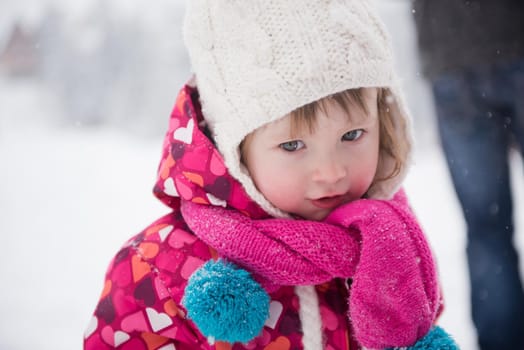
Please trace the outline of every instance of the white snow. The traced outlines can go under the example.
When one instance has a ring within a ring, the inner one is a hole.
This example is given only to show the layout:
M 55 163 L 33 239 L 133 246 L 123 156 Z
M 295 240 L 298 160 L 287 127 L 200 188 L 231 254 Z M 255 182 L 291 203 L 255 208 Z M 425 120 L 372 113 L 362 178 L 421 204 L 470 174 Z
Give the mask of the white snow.
M 151 193 L 163 137 L 145 138 L 111 128 L 59 127 L 48 122 L 56 114 L 61 112 L 52 96 L 33 81 L 0 81 L 0 231 L 3 249 L 0 255 L 0 278 L 2 285 L 0 296 L 0 349 L 18 350 L 37 349 L 69 350 L 81 348 L 83 331 L 88 325 L 102 286 L 105 269 L 114 253 L 125 240 L 168 211 Z M 469 317 L 468 290 L 464 251 L 465 243 L 464 224 L 434 132 L 431 100 L 424 82 L 417 73 L 413 29 L 409 23 L 409 12 L 404 2 L 392 2 L 388 5 L 381 1 L 385 19 L 392 32 L 409 103 L 416 117 L 415 130 L 420 141 L 413 168 L 406 181 L 406 190 L 434 249 L 439 266 L 446 307 L 440 321 L 442 326 L 455 337 L 462 349 L 475 350 L 474 332 Z M 517 156 L 512 156 L 513 181 L 516 189 L 517 244 L 524 251 L 524 217 L 524 194 L 522 164 Z M 170 110 L 165 110 L 166 125 Z

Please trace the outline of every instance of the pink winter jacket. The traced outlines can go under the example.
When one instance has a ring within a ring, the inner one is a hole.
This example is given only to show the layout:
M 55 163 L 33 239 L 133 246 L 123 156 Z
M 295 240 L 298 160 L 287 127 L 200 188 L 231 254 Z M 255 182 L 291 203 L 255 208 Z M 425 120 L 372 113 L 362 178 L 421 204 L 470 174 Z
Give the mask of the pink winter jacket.
M 246 194 L 240 184 L 229 175 L 219 153 L 205 133 L 205 128 L 198 101 L 198 91 L 186 85 L 181 91 L 171 116 L 169 127 L 163 147 L 162 157 L 154 190 L 156 196 L 173 210 L 170 214 L 160 218 L 128 241 L 115 256 L 109 265 L 100 299 L 84 336 L 84 350 L 116 349 L 137 350 L 232 349 L 248 349 L 281 350 L 302 349 L 302 333 L 299 315 L 299 302 L 292 286 L 284 286 L 271 293 L 271 314 L 260 335 L 247 344 L 208 343 L 208 339 L 202 335 L 192 321 L 186 318 L 186 311 L 181 303 L 188 280 L 192 273 L 210 259 L 218 259 L 218 252 L 199 239 L 189 230 L 180 213 L 180 198 L 204 205 L 226 205 L 254 219 L 261 219 L 269 217 Z M 348 317 L 348 299 L 351 280 L 335 279 L 315 287 L 318 296 L 325 350 L 360 349 Z M 378 289 L 368 295 L 366 302 L 385 299 Z M 330 218 L 344 225 L 344 218 L 338 218 L 336 211 Z M 431 312 L 435 318 L 441 306 L 433 304 Z M 365 310 L 358 309 L 359 317 L 366 319 Z M 425 334 L 414 334 L 419 337 Z

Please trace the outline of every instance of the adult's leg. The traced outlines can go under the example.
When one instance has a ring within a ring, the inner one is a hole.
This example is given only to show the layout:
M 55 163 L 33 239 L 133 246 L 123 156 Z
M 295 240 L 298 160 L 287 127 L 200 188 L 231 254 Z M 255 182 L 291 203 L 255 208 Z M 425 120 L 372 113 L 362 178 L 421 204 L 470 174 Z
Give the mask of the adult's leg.
M 521 59 L 510 66 L 508 73 L 511 77 L 512 83 L 512 93 L 515 113 L 511 121 L 511 129 L 515 137 L 516 143 L 521 155 L 524 156 L 524 59 Z
M 490 74 L 479 70 L 462 74 L 444 76 L 434 82 L 433 89 L 437 110 L 439 132 L 443 148 L 457 196 L 462 207 L 467 226 L 467 257 L 470 279 L 472 316 L 478 335 L 479 344 L 482 350 L 501 349 L 524 349 L 524 298 L 518 268 L 518 257 L 512 241 L 513 235 L 512 205 L 507 157 L 508 143 L 508 132 L 502 115 L 509 112 L 501 110 L 501 106 L 491 104 L 490 100 L 482 88 Z

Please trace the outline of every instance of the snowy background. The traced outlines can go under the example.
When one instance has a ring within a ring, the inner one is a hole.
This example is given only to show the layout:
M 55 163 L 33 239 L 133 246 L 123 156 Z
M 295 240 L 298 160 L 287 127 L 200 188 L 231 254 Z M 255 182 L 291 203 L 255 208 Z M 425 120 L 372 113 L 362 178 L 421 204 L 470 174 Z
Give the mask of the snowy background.
M 182 0 L 133 1 L 119 0 L 81 0 L 70 1 L 0 0 L 0 53 L 7 43 L 13 24 L 19 21 L 27 31 L 37 33 L 33 47 L 39 58 L 37 73 L 12 76 L 0 65 L 0 230 L 2 244 L 0 259 L 0 350 L 40 349 L 68 350 L 81 348 L 82 334 L 90 318 L 102 288 L 104 273 L 110 259 L 124 241 L 167 211 L 151 194 L 164 130 L 178 90 L 188 75 L 189 64 L 181 43 L 180 22 L 183 12 Z M 435 134 L 433 107 L 426 83 L 419 74 L 415 38 L 409 0 L 376 0 L 394 40 L 398 67 L 413 116 L 418 147 L 413 168 L 406 182 L 408 194 L 434 249 L 438 262 L 447 306 L 440 322 L 465 350 L 475 350 L 474 332 L 469 317 L 468 291 L 464 252 L 465 242 L 464 224 Z M 516 188 L 517 245 L 524 251 L 524 216 L 524 190 L 522 164 L 517 156 L 512 155 L 513 182 Z

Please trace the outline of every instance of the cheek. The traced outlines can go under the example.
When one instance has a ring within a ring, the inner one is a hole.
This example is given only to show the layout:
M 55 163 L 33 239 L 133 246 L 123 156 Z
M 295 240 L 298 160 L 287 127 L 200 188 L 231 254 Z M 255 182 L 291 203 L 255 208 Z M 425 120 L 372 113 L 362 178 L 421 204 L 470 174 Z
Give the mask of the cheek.
M 351 190 L 350 190 L 352 198 L 360 198 L 368 191 L 372 184 L 375 177 L 376 171 L 376 161 L 374 167 L 372 162 L 368 162 L 359 167 L 358 171 L 353 171 L 350 176 Z
M 361 169 L 361 175 L 360 175 L 362 186 L 366 186 L 366 190 L 370 185 L 375 177 L 377 168 L 378 160 L 378 153 L 377 155 L 371 156 L 366 158 L 363 163 Z
M 252 173 L 252 177 L 259 191 L 263 194 L 265 198 L 278 208 L 285 210 L 297 197 L 296 193 L 300 191 L 300 179 L 294 168 L 286 164 L 286 166 L 281 166 L 274 162 L 264 167 L 259 167 Z
M 378 164 L 379 154 L 378 138 L 366 146 L 366 151 L 361 153 L 359 157 L 360 159 L 354 163 L 360 165 L 351 173 L 353 186 L 354 188 L 358 188 L 358 191 L 364 193 L 368 190 L 374 179 L 376 174 Z
M 296 175 L 297 177 L 297 168 L 290 166 L 289 158 L 283 156 L 273 149 L 268 149 L 266 145 L 273 143 L 265 139 L 263 132 L 258 134 L 256 133 L 244 143 L 243 153 L 246 166 L 249 172 L 250 176 L 259 192 L 270 202 L 276 207 L 285 211 L 292 200 L 297 197 L 298 189 Z

